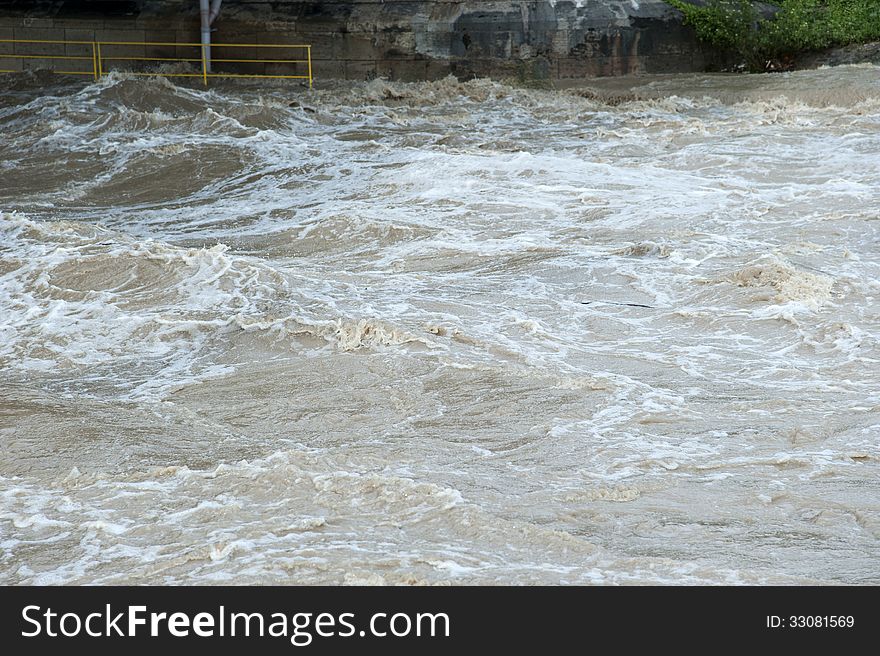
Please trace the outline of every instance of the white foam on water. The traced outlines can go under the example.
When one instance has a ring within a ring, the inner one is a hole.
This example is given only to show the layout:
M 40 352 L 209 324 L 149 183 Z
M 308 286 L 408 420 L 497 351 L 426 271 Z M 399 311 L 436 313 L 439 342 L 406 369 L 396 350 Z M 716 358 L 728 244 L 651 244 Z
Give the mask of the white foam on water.
M 329 582 L 708 583 L 873 582 L 877 572 L 863 555 L 877 550 L 877 388 L 880 166 L 880 92 L 874 67 L 847 67 L 779 76 L 691 76 L 599 81 L 584 90 L 522 90 L 491 81 L 341 84 L 292 100 L 289 90 L 238 86 L 206 91 L 112 74 L 98 83 L 40 93 L 23 85 L 0 110 L 4 139 L 0 147 L 0 348 L 3 461 L 4 579 L 15 583 L 126 582 Z

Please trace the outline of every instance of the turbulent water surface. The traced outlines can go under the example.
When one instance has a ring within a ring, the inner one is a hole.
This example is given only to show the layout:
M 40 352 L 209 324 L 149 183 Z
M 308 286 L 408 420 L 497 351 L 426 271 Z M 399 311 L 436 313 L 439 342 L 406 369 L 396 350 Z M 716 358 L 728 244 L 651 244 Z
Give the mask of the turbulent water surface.
M 519 90 L 492 81 L 341 84 L 312 92 L 290 87 L 222 86 L 208 91 L 113 75 L 93 85 L 34 75 L 0 77 L 0 580 L 6 583 L 880 583 L 880 346 L 880 68 L 855 66 L 771 76 L 638 78 L 558 91 Z

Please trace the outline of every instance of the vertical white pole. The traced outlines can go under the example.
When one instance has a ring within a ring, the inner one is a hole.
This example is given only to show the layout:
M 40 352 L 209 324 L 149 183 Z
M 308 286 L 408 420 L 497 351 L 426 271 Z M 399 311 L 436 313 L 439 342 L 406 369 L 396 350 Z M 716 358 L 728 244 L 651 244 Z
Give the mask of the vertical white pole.
M 201 30 L 201 39 L 204 63 L 204 74 L 210 73 L 211 69 L 211 62 L 210 43 L 211 39 L 210 32 L 210 0 L 200 0 Z

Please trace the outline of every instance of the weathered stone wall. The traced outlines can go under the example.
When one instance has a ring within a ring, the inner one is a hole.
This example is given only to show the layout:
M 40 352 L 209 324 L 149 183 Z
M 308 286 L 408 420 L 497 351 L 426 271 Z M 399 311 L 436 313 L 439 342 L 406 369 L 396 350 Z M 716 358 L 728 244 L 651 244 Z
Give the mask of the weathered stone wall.
M 560 79 L 629 74 L 704 70 L 707 62 L 690 29 L 682 26 L 679 14 L 662 0 L 297 0 L 268 2 L 241 0 L 225 0 L 213 34 L 214 43 L 311 43 L 315 76 L 361 79 L 377 76 L 401 79 L 435 78 L 452 73 L 461 77 L 482 76 Z M 199 42 L 198 0 L 61 0 L 25 3 L 0 0 L 0 38 L 195 43 Z M 215 49 L 214 56 L 255 57 L 268 52 L 252 48 L 240 50 Z M 143 47 L 136 54 L 164 57 L 170 49 Z M 50 60 L 31 60 L 22 66 L 45 66 Z M 176 48 L 177 56 L 193 56 L 193 49 Z M 43 47 L 42 54 L 64 51 L 64 47 Z M 0 52 L 14 52 L 9 44 L 0 44 Z

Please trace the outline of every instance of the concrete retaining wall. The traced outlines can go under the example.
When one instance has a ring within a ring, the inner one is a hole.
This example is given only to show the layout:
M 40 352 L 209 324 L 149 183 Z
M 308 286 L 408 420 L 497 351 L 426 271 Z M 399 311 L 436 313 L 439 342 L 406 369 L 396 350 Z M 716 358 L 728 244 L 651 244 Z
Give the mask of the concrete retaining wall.
M 445 75 L 511 77 L 530 79 L 565 79 L 627 74 L 700 71 L 710 63 L 689 29 L 681 25 L 680 14 L 661 0 L 348 0 L 252 2 L 245 0 L 225 0 L 212 37 L 216 43 L 307 43 L 313 46 L 314 76 L 359 79 L 379 76 L 405 80 L 437 78 Z M 197 0 L 131 0 L 94 4 L 94 0 L 32 2 L 25 13 L 18 3 L 0 3 L 0 38 L 196 43 L 200 38 Z M 183 48 L 141 48 L 135 52 L 148 56 L 199 56 L 196 50 Z M 233 51 L 214 50 L 214 57 L 257 57 L 268 52 L 252 48 Z M 44 46 L 41 54 L 80 52 L 75 46 Z M 22 67 L 50 67 L 51 60 L 33 60 L 21 63 Z M 0 52 L 14 52 L 9 44 L 0 44 Z M 269 65 L 268 72 L 281 72 L 278 66 Z

